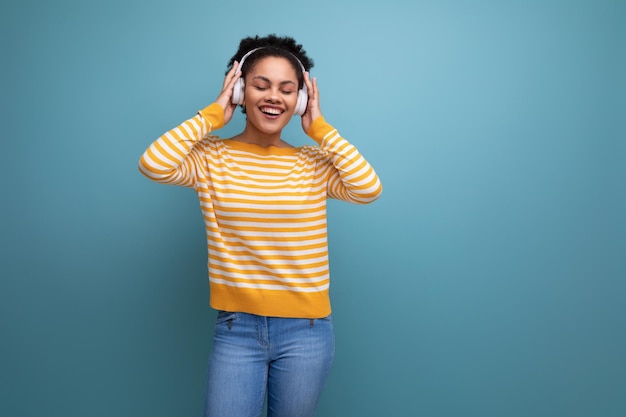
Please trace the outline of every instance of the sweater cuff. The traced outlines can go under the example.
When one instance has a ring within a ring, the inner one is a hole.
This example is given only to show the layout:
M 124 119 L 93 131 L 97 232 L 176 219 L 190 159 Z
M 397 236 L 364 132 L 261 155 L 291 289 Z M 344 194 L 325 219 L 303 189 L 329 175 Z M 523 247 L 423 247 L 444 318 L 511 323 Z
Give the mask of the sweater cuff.
M 214 102 L 208 106 L 198 112 L 205 120 L 209 125 L 211 131 L 218 129 L 224 126 L 224 110 L 218 103 Z
M 320 116 L 314 120 L 308 130 L 307 135 L 317 142 L 320 146 L 327 134 L 334 130 L 333 126 L 332 126 L 326 122 L 323 116 Z

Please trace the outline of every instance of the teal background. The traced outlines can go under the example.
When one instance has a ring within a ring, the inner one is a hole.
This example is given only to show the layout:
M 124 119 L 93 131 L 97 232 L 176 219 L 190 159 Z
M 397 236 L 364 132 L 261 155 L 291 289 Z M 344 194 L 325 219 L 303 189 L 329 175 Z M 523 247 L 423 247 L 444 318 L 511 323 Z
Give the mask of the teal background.
M 329 211 L 333 306 L 337 338 L 336 361 L 317 416 L 540 417 L 623 417 L 626 413 L 626 188 L 626 1 L 382 1 L 289 1 L 1 0 L 1 74 L 2 198 L 0 222 L 0 415 L 10 417 L 201 416 L 206 361 L 214 313 L 208 306 L 205 238 L 198 204 L 191 190 L 152 183 L 139 174 L 136 161 L 151 141 L 215 99 L 221 87 L 226 64 L 243 36 L 273 33 L 293 35 L 315 59 L 323 113 L 369 159 L 384 182 L 383 197 L 368 207 L 331 202 Z M 294 119 L 284 136 L 296 144 L 311 143 Z M 241 113 L 219 134 L 226 137 L 244 127 Z

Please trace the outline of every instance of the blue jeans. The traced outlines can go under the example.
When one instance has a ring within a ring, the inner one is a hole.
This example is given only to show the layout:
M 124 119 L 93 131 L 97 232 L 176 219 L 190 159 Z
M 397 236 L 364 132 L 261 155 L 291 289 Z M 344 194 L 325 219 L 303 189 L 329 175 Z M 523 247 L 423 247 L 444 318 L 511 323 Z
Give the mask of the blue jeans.
M 310 417 L 314 415 L 315 408 L 330 370 L 334 356 L 334 332 L 330 316 L 322 319 L 302 319 L 267 317 L 241 313 L 219 312 L 217 317 L 213 345 L 209 362 L 205 411 L 205 417 L 261 417 L 264 402 L 267 397 L 268 417 Z

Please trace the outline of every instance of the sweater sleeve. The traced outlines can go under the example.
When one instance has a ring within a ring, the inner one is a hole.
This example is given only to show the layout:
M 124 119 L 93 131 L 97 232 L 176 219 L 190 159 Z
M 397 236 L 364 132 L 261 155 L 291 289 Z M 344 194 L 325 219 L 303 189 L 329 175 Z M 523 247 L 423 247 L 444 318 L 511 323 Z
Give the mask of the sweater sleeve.
M 318 117 L 311 125 L 307 134 L 319 144 L 321 149 L 326 153 L 333 167 L 330 174 L 328 185 L 328 197 L 359 204 L 366 204 L 374 201 L 382 194 L 382 185 L 380 180 L 373 168 L 358 151 L 356 147 L 340 136 L 336 129 L 325 121 L 324 117 Z
M 164 134 L 151 144 L 141 157 L 138 165 L 140 172 L 150 179 L 162 183 L 191 187 L 195 187 L 198 173 L 202 166 L 203 156 L 199 144 L 204 137 L 213 131 L 223 126 L 224 122 L 224 111 L 219 104 L 213 103 L 180 125 Z

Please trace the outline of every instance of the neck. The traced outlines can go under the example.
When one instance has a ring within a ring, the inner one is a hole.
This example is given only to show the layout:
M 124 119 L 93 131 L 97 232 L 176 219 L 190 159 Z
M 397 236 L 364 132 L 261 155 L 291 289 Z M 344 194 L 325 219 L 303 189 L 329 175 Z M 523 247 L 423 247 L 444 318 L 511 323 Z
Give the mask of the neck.
M 267 134 L 255 129 L 247 122 L 245 130 L 231 139 L 244 143 L 253 144 L 265 148 L 270 146 L 281 147 L 289 147 L 289 145 L 281 139 L 281 132 Z

